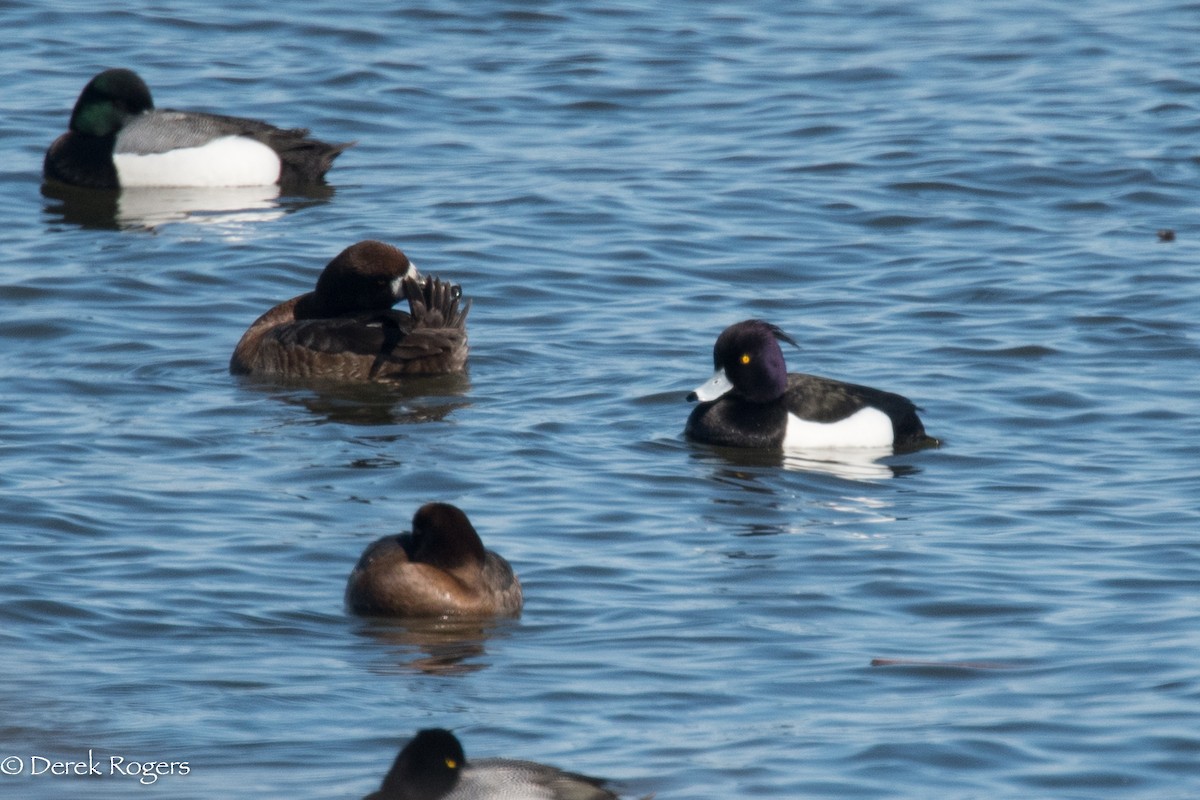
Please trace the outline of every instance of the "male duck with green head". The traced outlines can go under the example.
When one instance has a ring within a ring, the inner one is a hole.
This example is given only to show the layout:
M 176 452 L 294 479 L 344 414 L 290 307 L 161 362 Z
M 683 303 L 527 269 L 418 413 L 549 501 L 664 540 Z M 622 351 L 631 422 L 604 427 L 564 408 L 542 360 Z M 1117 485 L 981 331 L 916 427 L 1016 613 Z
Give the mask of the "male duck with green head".
M 68 131 L 56 139 L 47 152 L 44 163 L 44 179 L 86 188 L 111 189 L 134 187 L 218 187 L 279 185 L 294 188 L 321 184 L 333 160 L 350 144 L 330 144 L 310 138 L 307 129 L 281 129 L 261 121 L 200 112 L 156 110 L 147 84 L 134 72 L 127 69 L 108 69 L 95 76 L 83 90 L 73 110 Z

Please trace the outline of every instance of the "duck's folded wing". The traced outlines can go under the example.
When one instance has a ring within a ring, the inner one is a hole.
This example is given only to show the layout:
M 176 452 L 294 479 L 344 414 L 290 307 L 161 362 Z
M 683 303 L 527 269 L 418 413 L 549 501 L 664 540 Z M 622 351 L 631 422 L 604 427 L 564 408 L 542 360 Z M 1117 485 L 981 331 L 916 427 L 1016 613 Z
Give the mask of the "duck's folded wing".
M 493 758 L 471 760 L 461 774 L 459 787 L 453 797 L 474 798 L 544 798 L 548 800 L 619 800 L 618 796 L 606 787 L 607 781 L 528 761 Z
M 264 123 L 211 114 L 169 111 L 149 111 L 131 118 L 119 132 L 114 152 L 143 155 L 168 152 L 175 149 L 200 147 L 218 138 L 229 136 L 245 136 L 258 137 L 264 135 L 272 127 Z
M 162 153 L 181 148 L 199 147 L 221 137 L 238 136 L 256 139 L 285 155 L 289 150 L 301 150 L 319 147 L 330 162 L 340 152 L 350 146 L 350 143 L 330 144 L 311 139 L 307 128 L 282 129 L 268 123 L 251 119 L 215 114 L 166 110 L 155 110 L 133 117 L 122 127 L 116 142 L 115 153 L 145 154 Z
M 790 373 L 788 377 L 788 408 L 806 419 L 822 422 L 836 421 L 855 412 L 868 405 L 878 408 L 893 416 L 901 416 L 915 411 L 916 407 L 908 398 L 894 393 L 863 385 L 850 383 L 813 375 Z
M 273 337 L 278 345 L 287 348 L 297 348 L 319 353 L 352 354 L 367 356 L 376 356 L 385 351 L 400 330 L 412 324 L 411 318 L 402 312 L 394 311 L 364 315 L 348 315 L 344 317 L 296 321 L 276 329 L 273 333 Z

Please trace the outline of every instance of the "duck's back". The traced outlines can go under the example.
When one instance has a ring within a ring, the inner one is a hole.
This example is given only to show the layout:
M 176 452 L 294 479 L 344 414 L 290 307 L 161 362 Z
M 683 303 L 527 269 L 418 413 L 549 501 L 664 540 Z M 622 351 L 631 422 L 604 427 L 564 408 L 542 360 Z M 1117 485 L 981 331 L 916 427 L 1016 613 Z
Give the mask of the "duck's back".
M 215 139 L 227 136 L 253 136 L 265 134 L 273 126 L 251 120 L 197 112 L 183 112 L 167 110 L 153 110 L 130 118 L 119 131 L 114 149 L 114 153 L 153 154 L 167 152 L 174 149 L 202 147 Z
M 455 787 L 445 800 L 618 800 L 618 795 L 605 788 L 600 780 L 529 761 L 490 758 L 470 761 Z

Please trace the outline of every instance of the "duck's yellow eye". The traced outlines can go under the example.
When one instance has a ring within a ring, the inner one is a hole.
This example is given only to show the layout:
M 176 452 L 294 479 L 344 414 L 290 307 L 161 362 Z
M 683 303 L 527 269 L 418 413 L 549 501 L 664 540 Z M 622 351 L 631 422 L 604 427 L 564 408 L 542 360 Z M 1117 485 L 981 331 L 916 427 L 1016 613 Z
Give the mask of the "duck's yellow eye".
M 744 365 L 751 363 L 751 356 L 748 354 L 743 354 L 740 359 L 740 362 Z
M 457 763 L 455 759 L 447 757 L 444 762 L 447 767 L 452 770 L 457 767 Z

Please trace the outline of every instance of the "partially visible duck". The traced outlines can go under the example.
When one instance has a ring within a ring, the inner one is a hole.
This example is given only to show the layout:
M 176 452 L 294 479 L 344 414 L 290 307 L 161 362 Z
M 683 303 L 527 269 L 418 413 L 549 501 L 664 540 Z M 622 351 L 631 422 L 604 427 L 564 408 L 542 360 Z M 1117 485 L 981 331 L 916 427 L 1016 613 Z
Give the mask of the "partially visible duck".
M 779 342 L 797 343 L 772 323 L 753 319 L 733 324 L 720 334 L 713 349 L 714 376 L 688 396 L 689 401 L 701 401 L 686 420 L 685 435 L 694 440 L 716 445 L 753 448 L 891 448 L 899 452 L 937 444 L 937 440 L 927 436 L 914 404 L 903 396 L 874 388 L 806 374 L 789 374 Z
M 44 179 L 91 189 L 113 189 L 140 186 L 171 187 L 215 187 L 280 185 L 296 188 L 320 184 L 335 158 L 351 144 L 330 144 L 309 138 L 307 129 L 281 129 L 261 121 L 199 112 L 155 110 L 148 86 L 135 72 L 127 69 L 109 69 L 98 74 L 86 85 L 73 109 L 68 130 L 53 142 L 44 156 Z
M 314 290 L 281 303 L 261 315 L 242 336 L 231 357 L 230 371 L 237 374 L 297 379 L 355 382 L 401 380 L 409 376 L 463 372 L 468 354 L 466 322 L 470 301 L 460 308 L 460 288 L 433 278 L 422 278 L 402 251 L 384 242 L 365 240 L 346 248 L 323 269 Z M 408 298 L 410 313 L 391 308 L 402 296 Z
M 619 800 L 619 796 L 605 787 L 605 781 L 531 761 L 491 758 L 467 761 L 460 742 L 450 731 L 443 729 L 420 730 L 398 754 L 380 789 L 366 796 L 363 800 Z
M 523 601 L 520 583 L 508 562 L 493 551 L 487 550 L 464 512 L 451 504 L 429 503 L 418 509 L 413 518 L 411 533 L 383 537 L 367 547 L 349 576 L 345 595 L 348 608 L 358 615 L 423 617 L 436 616 L 511 616 L 519 614 Z

